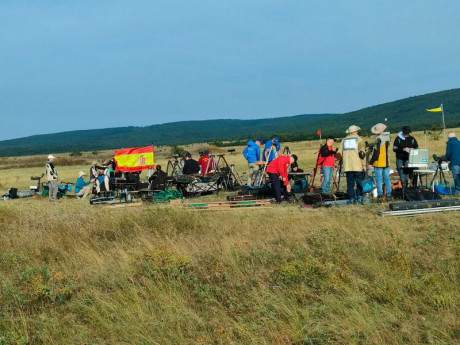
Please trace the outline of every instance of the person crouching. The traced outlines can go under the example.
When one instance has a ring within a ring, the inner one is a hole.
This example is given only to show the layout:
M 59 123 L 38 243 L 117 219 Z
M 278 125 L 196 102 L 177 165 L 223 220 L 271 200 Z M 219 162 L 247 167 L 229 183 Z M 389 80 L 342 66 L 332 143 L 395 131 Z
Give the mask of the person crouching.
M 291 191 L 291 187 L 289 183 L 288 176 L 288 172 L 289 166 L 297 161 L 297 155 L 284 155 L 276 158 L 269 164 L 266 170 L 269 176 L 274 194 L 275 194 L 276 202 L 281 204 L 281 180 L 283 184 L 289 194 Z
M 91 190 L 89 185 L 91 184 L 91 181 L 89 181 L 85 182 L 83 177 L 87 174 L 80 170 L 78 179 L 76 180 L 75 187 L 75 195 L 79 198 L 84 199 L 87 197 Z

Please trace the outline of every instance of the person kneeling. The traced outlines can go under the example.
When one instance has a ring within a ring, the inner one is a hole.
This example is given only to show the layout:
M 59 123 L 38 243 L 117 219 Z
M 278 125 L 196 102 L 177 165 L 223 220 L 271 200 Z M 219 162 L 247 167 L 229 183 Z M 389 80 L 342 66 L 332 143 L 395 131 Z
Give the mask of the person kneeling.
M 291 191 L 291 187 L 289 183 L 288 176 L 288 172 L 289 166 L 297 161 L 297 156 L 293 155 L 289 156 L 288 155 L 284 156 L 280 156 L 274 159 L 268 166 L 266 171 L 269 175 L 272 187 L 277 203 L 281 203 L 281 183 L 280 178 L 283 182 L 283 185 L 288 193 L 292 192 Z
M 77 198 L 84 199 L 87 197 L 90 192 L 90 186 L 88 186 L 92 183 L 89 181 L 85 182 L 83 178 L 83 177 L 87 174 L 80 170 L 78 179 L 76 180 L 75 187 L 75 194 Z

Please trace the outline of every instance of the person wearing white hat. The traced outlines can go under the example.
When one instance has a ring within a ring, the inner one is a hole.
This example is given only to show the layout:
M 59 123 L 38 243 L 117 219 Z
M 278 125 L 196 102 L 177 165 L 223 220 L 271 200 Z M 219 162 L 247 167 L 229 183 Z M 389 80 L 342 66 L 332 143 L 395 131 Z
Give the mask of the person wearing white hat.
M 390 175 L 390 163 L 388 153 L 388 149 L 390 145 L 390 138 L 389 133 L 385 133 L 387 126 L 382 123 L 378 123 L 371 128 L 371 132 L 377 136 L 376 141 L 374 147 L 373 154 L 369 162 L 369 168 L 374 168 L 374 172 L 377 184 L 377 189 L 379 201 L 383 198 L 384 194 L 383 189 L 383 183 L 385 183 L 386 195 L 387 198 L 390 198 L 392 190 Z
M 85 182 L 83 176 L 87 175 L 86 174 L 85 172 L 81 171 L 80 170 L 78 179 L 76 180 L 75 187 L 75 194 L 78 198 L 85 199 L 88 195 L 90 192 L 90 185 L 91 181 L 89 181 Z
M 363 204 L 363 172 L 366 168 L 365 155 L 365 144 L 362 138 L 358 134 L 360 127 L 353 125 L 346 130 L 347 137 L 343 139 L 339 150 L 339 154 L 342 158 L 342 167 L 346 175 L 347 185 L 347 192 L 349 196 L 349 204 L 353 204 L 356 202 Z
M 55 168 L 53 163 L 55 158 L 57 158 L 50 154 L 48 157 L 48 161 L 45 165 L 45 170 L 48 183 L 49 193 L 49 199 L 55 201 L 53 200 L 57 200 L 58 186 L 58 174 Z

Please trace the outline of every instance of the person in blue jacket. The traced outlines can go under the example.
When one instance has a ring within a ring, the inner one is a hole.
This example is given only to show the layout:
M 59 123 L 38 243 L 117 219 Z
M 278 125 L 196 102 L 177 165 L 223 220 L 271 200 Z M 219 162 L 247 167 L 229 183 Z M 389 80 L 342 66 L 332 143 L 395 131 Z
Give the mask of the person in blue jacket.
M 85 199 L 88 195 L 90 192 L 90 187 L 91 181 L 84 182 L 83 176 L 87 174 L 80 170 L 78 179 L 76 180 L 75 187 L 75 195 L 78 197 L 76 198 L 81 197 L 81 199 Z
M 259 175 L 259 167 L 256 163 L 260 161 L 260 150 L 259 146 L 263 144 L 261 138 L 254 141 L 250 140 L 248 141 L 247 146 L 243 151 L 243 155 L 248 163 L 248 167 L 249 171 L 248 176 L 247 185 L 253 185 L 257 179 Z
M 273 139 L 269 140 L 265 143 L 265 145 L 263 153 L 263 161 L 268 161 L 269 164 L 273 159 L 274 159 L 280 155 L 281 145 L 278 137 L 276 135 Z
M 456 138 L 456 134 L 452 131 L 448 133 L 448 140 L 446 146 L 446 157 L 450 162 L 449 167 L 451 171 L 454 180 L 455 188 L 455 193 L 460 195 L 460 141 Z

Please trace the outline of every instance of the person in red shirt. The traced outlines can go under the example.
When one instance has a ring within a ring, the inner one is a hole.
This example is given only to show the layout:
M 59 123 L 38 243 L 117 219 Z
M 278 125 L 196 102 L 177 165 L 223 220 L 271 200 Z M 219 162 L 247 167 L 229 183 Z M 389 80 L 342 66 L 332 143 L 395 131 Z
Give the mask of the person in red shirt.
M 291 192 L 291 186 L 289 185 L 288 174 L 288 170 L 289 166 L 297 161 L 297 155 L 284 155 L 276 158 L 269 164 L 266 170 L 269 176 L 274 194 L 275 194 L 276 200 L 277 203 L 281 203 L 281 180 L 288 193 Z
M 339 148 L 334 149 L 333 145 L 335 141 L 336 141 L 334 137 L 330 136 L 326 139 L 326 144 L 320 148 L 320 156 L 318 160 L 318 165 L 322 167 L 323 175 L 323 181 L 322 188 L 321 192 L 327 193 L 330 192 L 330 186 L 333 174 L 334 167 L 335 163 L 335 156 Z
M 199 158 L 198 162 L 201 167 L 201 174 L 204 175 L 209 175 L 214 169 L 214 161 L 210 154 L 209 150 L 203 150 L 203 155 Z

